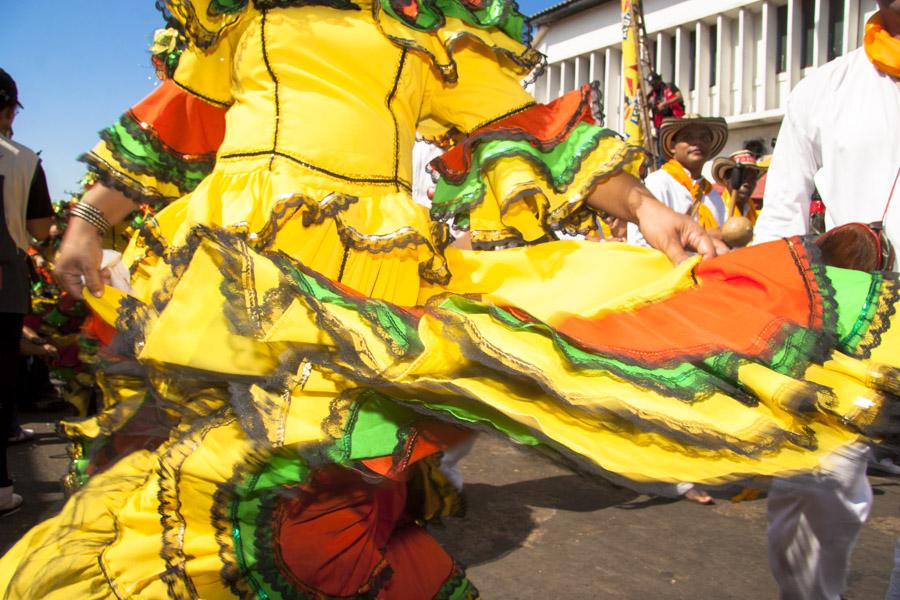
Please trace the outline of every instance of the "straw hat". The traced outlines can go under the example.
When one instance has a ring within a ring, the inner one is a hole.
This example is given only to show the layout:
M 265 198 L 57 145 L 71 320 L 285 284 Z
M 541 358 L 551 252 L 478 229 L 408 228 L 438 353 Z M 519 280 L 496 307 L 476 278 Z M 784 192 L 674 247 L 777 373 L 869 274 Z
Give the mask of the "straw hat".
M 742 168 L 755 170 L 758 178 L 767 171 L 767 167 L 759 164 L 754 155 L 745 149 L 731 154 L 729 158 L 723 157 L 718 157 L 713 162 L 711 170 L 713 179 L 721 185 L 727 187 L 729 183 L 733 167 L 738 164 L 742 164 Z
M 668 159 L 672 158 L 672 154 L 669 148 L 674 136 L 685 127 L 694 126 L 706 127 L 712 134 L 713 139 L 710 149 L 709 156 L 714 156 L 720 152 L 725 145 L 728 135 L 728 128 L 725 119 L 720 117 L 703 117 L 693 114 L 689 114 L 679 118 L 664 118 L 659 129 L 660 145 L 664 156 Z

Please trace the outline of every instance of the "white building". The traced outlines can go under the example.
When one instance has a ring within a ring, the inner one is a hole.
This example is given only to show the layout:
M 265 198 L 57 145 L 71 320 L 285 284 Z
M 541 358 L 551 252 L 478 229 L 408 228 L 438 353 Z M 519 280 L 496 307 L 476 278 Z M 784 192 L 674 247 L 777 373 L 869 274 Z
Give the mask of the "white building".
M 644 14 L 651 54 L 655 59 L 655 67 L 665 81 L 673 82 L 682 90 L 688 113 L 726 117 L 731 132 L 724 154 L 741 148 L 745 140 L 762 137 L 769 151 L 782 119 L 784 106 L 790 90 L 809 70 L 861 46 L 865 22 L 876 10 L 875 0 L 644 0 Z M 534 15 L 531 20 L 536 29 L 535 46 L 548 57 L 546 72 L 528 87 L 539 101 L 547 102 L 588 81 L 599 80 L 603 91 L 607 126 L 622 131 L 622 30 L 620 0 L 567 0 Z

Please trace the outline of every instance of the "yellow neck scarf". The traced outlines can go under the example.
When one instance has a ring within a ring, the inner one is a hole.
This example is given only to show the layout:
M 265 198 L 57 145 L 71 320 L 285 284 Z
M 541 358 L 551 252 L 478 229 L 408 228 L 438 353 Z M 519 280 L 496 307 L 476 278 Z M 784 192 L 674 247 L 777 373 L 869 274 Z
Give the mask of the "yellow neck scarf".
M 692 199 L 692 204 L 687 214 L 695 218 L 699 224 L 707 230 L 716 229 L 719 225 L 709 208 L 703 204 L 703 197 L 711 191 L 712 187 L 708 181 L 702 178 L 695 182 L 684 167 L 674 159 L 667 161 L 661 168 L 690 192 Z
M 865 27 L 864 42 L 865 51 L 869 59 L 879 71 L 896 78 L 900 78 L 900 39 L 895 38 L 885 29 L 882 14 L 878 12 L 870 18 Z

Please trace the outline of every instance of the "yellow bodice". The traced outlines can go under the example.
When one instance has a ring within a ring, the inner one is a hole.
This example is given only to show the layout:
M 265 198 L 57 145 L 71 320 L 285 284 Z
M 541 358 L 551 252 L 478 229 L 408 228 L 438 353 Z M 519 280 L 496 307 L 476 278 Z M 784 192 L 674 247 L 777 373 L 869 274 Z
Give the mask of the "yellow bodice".
M 231 89 L 233 104 L 227 114 L 226 136 L 219 152 L 219 162 L 242 161 L 255 156 L 267 156 L 272 161 L 287 161 L 345 181 L 410 189 L 411 151 L 430 68 L 421 57 L 388 41 L 366 11 L 337 10 L 324 7 L 299 7 L 254 14 L 234 47 Z

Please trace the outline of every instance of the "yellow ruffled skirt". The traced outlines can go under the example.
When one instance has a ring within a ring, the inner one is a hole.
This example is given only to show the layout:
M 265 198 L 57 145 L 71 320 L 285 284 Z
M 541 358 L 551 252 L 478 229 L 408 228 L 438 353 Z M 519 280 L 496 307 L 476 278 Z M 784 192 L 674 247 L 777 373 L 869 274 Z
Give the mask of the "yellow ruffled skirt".
M 57 598 L 404 597 L 386 581 L 386 565 L 400 572 L 404 553 L 388 540 L 419 540 L 435 558 L 431 588 L 453 598 L 475 598 L 471 583 L 402 516 L 406 485 L 434 453 L 461 440 L 466 430 L 490 430 L 592 473 L 639 483 L 688 481 L 712 486 L 751 476 L 778 476 L 819 467 L 834 452 L 880 426 L 882 409 L 896 391 L 900 336 L 892 325 L 897 286 L 891 278 L 825 268 L 801 240 L 783 241 L 701 263 L 695 259 L 673 268 L 661 253 L 616 244 L 570 241 L 488 252 L 455 250 L 402 190 L 351 189 L 286 164 L 270 171 L 247 161 L 221 164 L 193 193 L 162 211 L 135 240 L 126 255 L 133 269 L 133 294 L 117 305 L 120 335 L 102 380 L 110 406 L 99 417 L 64 427 L 78 442 L 82 486 L 58 516 L 34 528 L 0 562 L 0 596 Z M 351 514 L 367 516 L 351 526 L 361 533 L 345 546 L 328 547 L 337 534 L 325 525 Z M 309 555 L 338 556 L 349 548 L 359 572 L 329 571 L 328 562 L 304 562 Z

